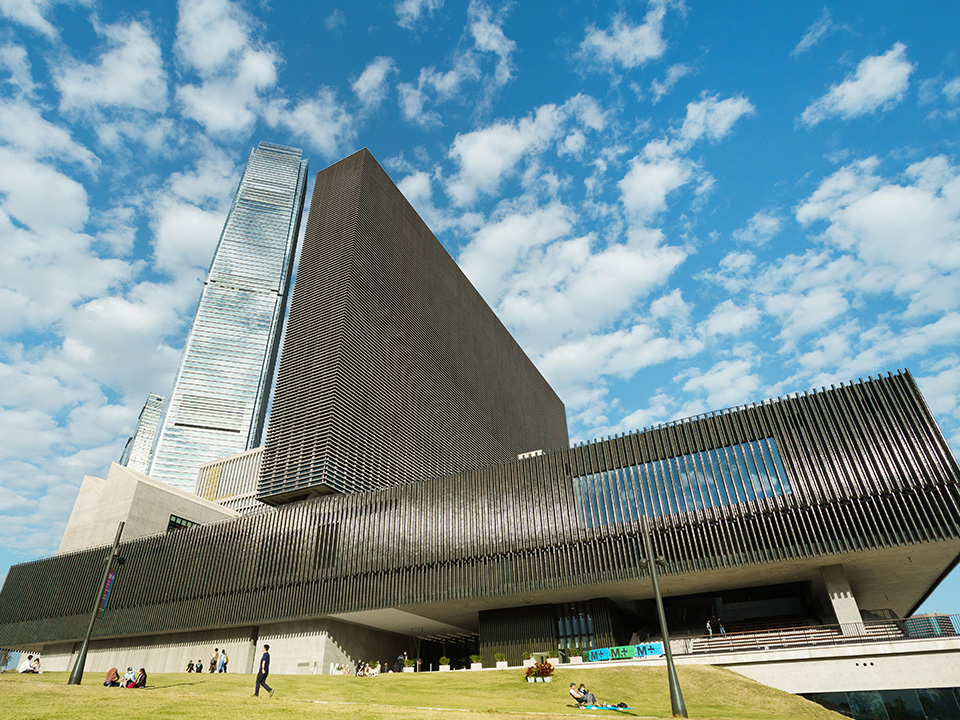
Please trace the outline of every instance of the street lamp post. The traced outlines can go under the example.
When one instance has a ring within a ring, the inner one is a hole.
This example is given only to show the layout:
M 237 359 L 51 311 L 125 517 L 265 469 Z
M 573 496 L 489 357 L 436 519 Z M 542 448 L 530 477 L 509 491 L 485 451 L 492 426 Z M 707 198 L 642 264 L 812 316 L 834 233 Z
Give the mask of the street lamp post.
M 655 559 L 651 537 L 646 516 L 644 515 L 641 520 L 644 539 L 645 553 L 649 572 L 651 577 L 662 636 L 666 660 L 672 712 L 675 717 L 688 717 L 686 708 L 673 660 L 668 631 L 655 565 L 660 558 Z
M 105 560 L 105 568 L 102 580 L 99 586 L 96 598 L 89 622 L 85 637 L 76 662 L 68 680 L 68 685 L 77 685 L 81 684 L 87 652 L 98 613 L 101 607 L 106 602 L 105 591 L 110 574 L 116 564 L 123 564 L 123 558 L 119 557 L 119 545 L 125 522 L 120 522 L 110 555 Z

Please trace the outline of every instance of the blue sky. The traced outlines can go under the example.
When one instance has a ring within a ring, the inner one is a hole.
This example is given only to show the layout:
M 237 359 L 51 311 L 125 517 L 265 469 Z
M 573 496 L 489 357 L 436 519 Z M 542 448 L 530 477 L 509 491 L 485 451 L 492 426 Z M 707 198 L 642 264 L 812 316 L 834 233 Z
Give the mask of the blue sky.
M 0 485 L 4 546 L 0 551 L 0 577 L 10 564 L 55 552 L 83 474 L 101 475 L 119 455 L 149 391 L 167 395 L 205 273 L 249 149 L 261 139 L 303 147 L 315 171 L 362 147 L 369 147 L 531 356 L 567 405 L 572 441 L 588 440 L 698 413 L 909 367 L 953 448 L 960 448 L 960 59 L 955 40 L 960 4 L 880 2 L 807 3 L 739 2 L 523 2 L 411 0 L 359 3 L 201 0 L 161 3 L 80 0 L 0 0 Z M 944 583 L 924 609 L 960 613 L 960 576 Z

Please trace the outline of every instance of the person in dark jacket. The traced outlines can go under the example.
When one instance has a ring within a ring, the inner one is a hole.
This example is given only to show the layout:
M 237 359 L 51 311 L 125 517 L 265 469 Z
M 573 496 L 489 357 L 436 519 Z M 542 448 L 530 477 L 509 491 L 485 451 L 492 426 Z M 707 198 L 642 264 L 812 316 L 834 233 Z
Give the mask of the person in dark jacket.
M 267 691 L 272 698 L 274 691 L 266 682 L 269 672 L 270 658 L 269 649 L 269 645 L 264 645 L 264 651 L 259 665 L 255 688 L 254 696 L 259 697 L 259 691 L 261 686 Z

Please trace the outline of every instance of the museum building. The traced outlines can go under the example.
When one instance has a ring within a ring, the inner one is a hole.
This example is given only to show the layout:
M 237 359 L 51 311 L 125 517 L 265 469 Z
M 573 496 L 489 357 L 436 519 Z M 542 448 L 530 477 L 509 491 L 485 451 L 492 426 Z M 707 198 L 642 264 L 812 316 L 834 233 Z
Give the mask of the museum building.
M 121 566 L 87 661 L 87 669 L 104 669 L 135 653 L 152 671 L 178 671 L 214 646 L 229 648 L 233 670 L 250 671 L 258 644 L 270 643 L 275 673 L 321 672 L 361 658 L 387 660 L 403 650 L 433 666 L 442 654 L 460 659 L 477 652 L 491 666 L 496 652 L 518 665 L 523 652 L 554 654 L 637 643 L 659 635 L 643 547 L 641 517 L 649 520 L 670 629 L 702 633 L 705 620 L 716 613 L 732 631 L 740 623 L 836 624 L 854 634 L 867 616 L 909 617 L 960 559 L 960 469 L 910 373 L 904 371 L 710 413 L 568 448 L 563 405 L 369 153 L 364 150 L 318 173 L 295 286 L 257 489 L 257 498 L 273 506 L 243 516 L 123 541 Z M 79 647 L 109 547 L 96 547 L 13 566 L 0 593 L 0 647 L 41 651 L 48 670 L 68 669 Z

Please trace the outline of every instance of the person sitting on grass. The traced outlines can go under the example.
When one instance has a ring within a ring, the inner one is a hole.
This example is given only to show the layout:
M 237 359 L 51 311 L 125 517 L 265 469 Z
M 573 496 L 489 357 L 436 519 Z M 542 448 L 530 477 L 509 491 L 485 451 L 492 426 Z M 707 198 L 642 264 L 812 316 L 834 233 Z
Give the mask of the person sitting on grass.
M 27 655 L 22 661 L 18 667 L 18 673 L 33 673 L 37 672 L 33 666 L 33 655 Z
M 136 677 L 132 667 L 128 667 L 128 669 L 121 679 L 120 683 L 122 688 L 128 688 L 133 687 Z
M 106 687 L 117 687 L 120 685 L 119 674 L 117 667 L 113 667 L 108 670 L 106 675 L 105 680 L 103 684 Z
M 571 683 L 569 691 L 571 696 L 576 700 L 578 706 L 583 705 L 596 705 L 597 701 L 595 695 L 589 692 L 582 683 L 578 687 L 575 683 Z
M 147 674 L 144 668 L 140 668 L 139 673 L 132 687 L 135 688 L 145 688 L 147 681 Z

